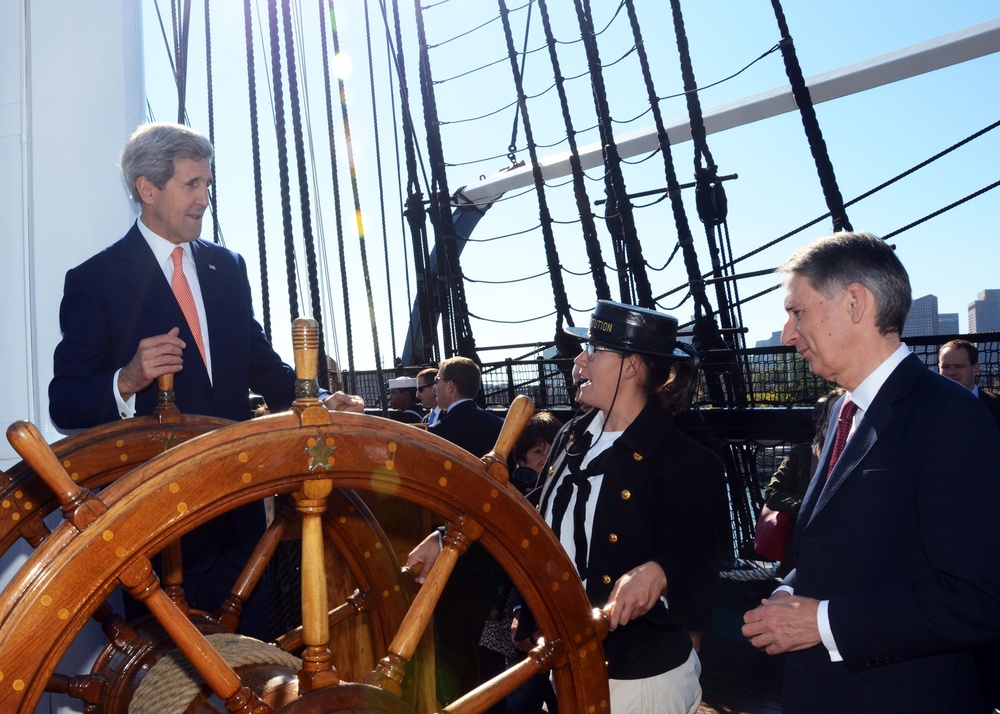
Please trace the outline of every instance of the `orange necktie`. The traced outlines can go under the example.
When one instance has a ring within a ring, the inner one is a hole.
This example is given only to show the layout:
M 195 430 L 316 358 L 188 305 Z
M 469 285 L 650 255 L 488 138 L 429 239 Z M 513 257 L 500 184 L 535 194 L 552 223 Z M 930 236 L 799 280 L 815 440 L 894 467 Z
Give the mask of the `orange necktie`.
M 206 354 L 197 310 L 191 289 L 182 269 L 183 248 L 179 245 L 171 252 L 171 258 L 174 268 L 172 276 L 171 285 L 174 294 L 187 321 L 203 360 L 207 364 Z

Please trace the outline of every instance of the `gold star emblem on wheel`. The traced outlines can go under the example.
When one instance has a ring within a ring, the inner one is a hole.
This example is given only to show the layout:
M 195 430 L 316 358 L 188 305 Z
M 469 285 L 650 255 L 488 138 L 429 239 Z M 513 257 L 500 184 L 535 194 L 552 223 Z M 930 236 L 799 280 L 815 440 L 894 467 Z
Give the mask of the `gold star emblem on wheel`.
M 164 447 L 165 451 L 184 443 L 185 439 L 178 437 L 174 431 L 170 431 L 167 437 L 160 440 Z
M 318 468 L 322 468 L 329 471 L 332 468 L 330 462 L 330 455 L 336 450 L 336 446 L 328 446 L 320 439 L 316 443 L 310 446 L 304 447 L 304 451 L 309 454 L 311 458 L 308 470 L 312 471 Z

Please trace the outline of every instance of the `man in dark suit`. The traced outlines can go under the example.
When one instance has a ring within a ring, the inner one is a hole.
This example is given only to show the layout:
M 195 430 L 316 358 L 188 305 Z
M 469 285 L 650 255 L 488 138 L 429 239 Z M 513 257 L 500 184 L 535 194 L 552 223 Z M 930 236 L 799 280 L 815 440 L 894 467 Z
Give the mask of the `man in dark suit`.
M 437 403 L 437 397 L 435 389 L 435 380 L 438 370 L 434 368 L 428 368 L 420 371 L 416 376 L 417 382 L 416 392 L 417 398 L 421 406 L 426 412 L 421 421 L 429 426 L 433 426 L 439 419 L 441 410 Z
M 831 430 L 797 520 L 796 568 L 770 598 L 745 615 L 744 633 L 757 648 L 772 654 L 785 653 L 783 712 L 787 714 L 840 714 L 847 712 L 954 714 L 984 711 L 971 649 L 1000 636 L 1000 545 L 993 525 L 1000 505 L 1000 432 L 981 403 L 955 383 L 932 373 L 899 340 L 912 295 L 906 271 L 889 246 L 869 233 L 840 233 L 800 249 L 780 269 L 786 280 L 784 343 L 795 347 L 816 375 L 836 382 L 848 391 L 831 416 Z
M 1000 397 L 993 393 L 978 389 L 976 382 L 980 373 L 979 350 L 973 343 L 962 339 L 958 339 L 945 343 L 939 350 L 938 361 L 939 373 L 961 384 L 968 389 L 986 405 L 996 421 L 1000 426 Z
M 435 610 L 437 695 L 442 704 L 447 704 L 503 671 L 506 663 L 503 655 L 480 645 L 487 619 L 502 614 L 510 579 L 480 544 L 474 543 L 458 561 Z M 481 458 L 493 449 L 503 425 L 501 418 L 479 407 L 474 400 L 481 386 L 481 371 L 474 361 L 464 357 L 452 357 L 441 362 L 433 384 L 442 416 L 428 430 Z M 418 582 L 422 582 L 440 551 L 440 538 L 435 532 L 409 553 L 406 565 L 419 572 Z M 499 706 L 489 711 L 498 713 L 503 708 Z
M 435 390 L 438 406 L 442 412 L 440 420 L 430 427 L 430 431 L 480 457 L 492 450 L 502 427 L 503 422 L 501 418 L 479 407 L 474 400 L 481 386 L 481 371 L 474 361 L 464 357 L 452 357 L 441 362 L 435 380 Z
M 67 273 L 60 315 L 62 338 L 54 353 L 54 377 L 48 388 L 52 421 L 61 429 L 78 429 L 153 412 L 157 398 L 155 379 L 173 373 L 177 407 L 183 412 L 243 421 L 250 417 L 249 390 L 262 395 L 272 411 L 287 409 L 294 397 L 295 371 L 279 359 L 254 318 L 245 262 L 238 254 L 198 239 L 208 202 L 213 146 L 204 136 L 184 125 L 157 123 L 139 126 L 121 154 L 121 168 L 127 191 L 140 208 L 139 219 L 122 239 Z M 185 588 L 192 606 L 213 609 L 221 603 L 264 528 L 263 506 L 250 503 L 184 538 Z M 244 613 L 244 624 L 255 636 L 265 635 L 266 599 L 256 592 Z M 364 409 L 362 400 L 338 393 L 327 399 L 328 408 Z
M 984 403 L 1000 426 L 1000 398 L 996 394 L 979 389 L 976 382 L 980 373 L 979 352 L 977 346 L 967 340 L 957 339 L 946 343 L 939 349 L 938 362 L 939 372 L 970 390 Z M 987 712 L 1000 708 L 1000 640 L 976 649 L 975 653 L 977 670 L 979 674 L 983 696 L 987 703 Z

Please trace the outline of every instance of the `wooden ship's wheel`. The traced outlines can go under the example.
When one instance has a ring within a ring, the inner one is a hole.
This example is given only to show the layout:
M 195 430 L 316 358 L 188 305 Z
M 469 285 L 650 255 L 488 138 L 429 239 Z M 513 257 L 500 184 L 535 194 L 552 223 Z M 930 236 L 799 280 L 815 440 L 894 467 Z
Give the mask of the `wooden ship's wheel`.
M 51 449 L 73 481 L 83 488 L 91 490 L 105 486 L 149 459 L 196 436 L 233 423 L 228 420 L 213 417 L 182 415 L 174 404 L 173 374 L 159 379 L 159 403 L 152 415 L 117 421 L 74 434 L 55 443 Z M 28 463 L 21 461 L 5 472 L 0 471 L 0 557 L 22 536 L 35 549 L 49 533 L 43 519 L 60 505 L 53 492 Z
M 433 608 L 459 556 L 477 539 L 499 563 L 521 592 L 546 638 L 527 659 L 446 707 L 445 712 L 482 712 L 537 672 L 551 670 L 560 706 L 571 712 L 609 712 L 607 678 L 601 642 L 608 630 L 605 617 L 591 608 L 574 567 L 544 522 L 507 480 L 506 456 L 532 408 L 527 400 L 514 404 L 495 451 L 481 460 L 421 429 L 370 416 L 328 412 L 315 397 L 315 322 L 298 320 L 294 336 L 300 395 L 290 412 L 220 428 L 168 450 L 111 484 L 98 497 L 77 485 L 28 424 L 11 427 L 11 441 L 58 495 L 66 521 L 54 529 L 0 595 L 0 712 L 30 713 L 47 687 L 69 691 L 84 701 L 86 712 L 153 711 L 164 714 L 173 711 L 305 714 L 324 712 L 383 712 L 393 714 L 434 711 L 433 693 L 415 691 L 413 672 L 426 656 L 417 645 L 431 620 Z M 227 601 L 213 617 L 187 610 L 177 568 L 164 553 L 164 588 L 151 569 L 149 558 L 198 526 L 228 510 L 275 493 L 295 503 L 275 520 Z M 302 627 L 272 645 L 231 635 L 240 608 L 295 513 L 302 541 Z M 353 491 L 387 494 L 435 512 L 449 523 L 442 553 L 412 600 L 382 531 Z M 325 541 L 332 544 L 355 573 L 371 620 L 373 645 L 383 656 L 362 674 L 330 640 L 331 622 L 360 622 L 346 614 L 356 603 L 328 609 Z M 88 675 L 68 678 L 55 673 L 61 658 L 91 616 L 102 622 L 111 642 Z M 148 607 L 153 617 L 126 625 L 103 603 L 118 584 Z M 192 699 L 159 673 L 166 661 L 170 667 L 196 671 L 204 683 Z M 242 659 L 231 651 L 245 646 L 253 653 Z

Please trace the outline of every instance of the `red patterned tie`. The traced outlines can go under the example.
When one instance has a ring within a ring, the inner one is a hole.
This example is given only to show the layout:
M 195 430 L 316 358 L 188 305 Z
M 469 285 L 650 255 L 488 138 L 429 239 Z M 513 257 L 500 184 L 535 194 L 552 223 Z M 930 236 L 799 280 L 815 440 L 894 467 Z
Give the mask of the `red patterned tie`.
M 183 248 L 179 246 L 172 251 L 171 256 L 174 270 L 172 275 L 171 286 L 175 296 L 187 321 L 203 360 L 207 366 L 207 361 L 200 323 L 197 310 L 191 289 L 182 269 Z
M 851 400 L 849 396 L 846 396 L 841 408 L 838 420 L 838 424 L 834 444 L 831 453 L 830 462 L 827 477 L 832 473 L 834 467 L 846 444 L 858 406 Z

